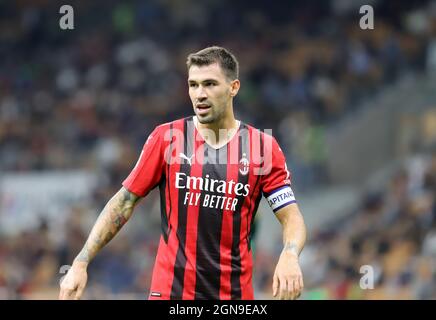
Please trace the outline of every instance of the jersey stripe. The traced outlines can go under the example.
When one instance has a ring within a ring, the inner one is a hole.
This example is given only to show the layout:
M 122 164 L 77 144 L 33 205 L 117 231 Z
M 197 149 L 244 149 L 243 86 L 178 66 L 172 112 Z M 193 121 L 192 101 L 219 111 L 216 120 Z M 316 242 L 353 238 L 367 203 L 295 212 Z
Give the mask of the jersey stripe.
M 233 214 L 233 225 L 232 232 L 233 230 L 232 255 L 231 290 L 231 299 L 241 299 L 242 295 L 240 278 L 241 274 L 241 255 L 240 246 L 241 238 L 240 240 L 241 232 L 241 209 L 246 197 L 242 196 L 239 196 L 239 200 L 234 213 Z M 249 174 L 243 174 L 243 169 L 241 161 L 244 158 L 250 161 L 249 138 L 248 129 L 242 122 L 239 133 L 238 156 L 240 163 L 238 163 L 238 183 L 245 185 L 248 183 Z
M 247 216 L 247 222 L 250 221 L 247 225 L 247 238 L 248 236 L 247 242 L 249 250 L 251 250 L 251 238 L 252 234 L 251 228 L 253 224 L 258 208 L 260 201 L 262 197 L 262 192 L 258 186 L 262 177 L 261 175 L 255 175 L 256 181 L 253 188 L 257 193 L 253 194 L 250 202 L 249 213 Z M 259 130 L 252 129 L 251 139 L 259 139 L 260 151 L 259 149 L 260 155 L 260 159 L 263 159 L 264 155 L 264 149 L 263 136 Z M 253 197 L 255 199 L 253 208 Z
M 184 205 L 184 201 L 187 191 L 186 187 L 182 189 L 178 189 L 178 225 L 176 233 L 179 243 L 174 268 L 174 276 L 171 291 L 171 299 L 182 299 L 183 294 L 184 278 L 186 263 L 186 256 L 185 252 L 186 238 L 187 216 L 187 206 Z M 183 129 L 184 134 L 183 153 L 186 155 L 191 155 L 193 151 L 192 144 L 192 134 L 193 126 L 192 121 L 188 121 L 185 117 Z M 186 159 L 180 159 L 181 163 L 179 172 L 183 173 L 189 176 L 191 172 L 191 166 Z
M 198 220 L 197 254 L 196 285 L 196 299 L 218 299 L 220 291 L 220 243 L 216 240 L 221 238 L 221 233 L 223 210 L 203 206 L 201 214 Z M 203 167 L 203 179 L 208 174 L 210 179 L 220 180 L 220 177 L 225 177 L 227 169 L 225 163 L 220 162 L 220 157 L 227 157 L 226 148 L 214 149 L 205 142 L 204 147 L 205 152 L 204 156 L 207 160 Z M 220 196 L 224 195 L 216 192 L 202 192 L 202 203 L 207 196 L 210 201 L 212 196 Z
M 251 174 L 249 178 L 249 182 L 252 192 L 245 200 L 241 213 L 242 217 L 244 217 L 241 227 L 241 234 L 240 251 L 246 255 L 241 257 L 244 264 L 242 267 L 241 278 L 240 278 L 242 290 L 242 299 L 246 300 L 249 299 L 254 299 L 254 294 L 252 286 L 252 269 L 253 265 L 252 254 L 250 248 L 250 238 L 251 228 L 262 194 L 259 187 L 258 189 L 262 176 L 258 174 Z M 250 162 L 252 166 L 258 168 L 261 164 L 261 159 L 263 159 L 263 144 L 262 135 L 259 130 L 250 127 L 250 149 L 251 160 Z M 253 199 L 257 199 L 255 204 L 253 207 Z M 255 172 L 254 167 L 252 172 Z
M 165 201 L 166 197 L 166 194 L 165 196 L 166 190 L 167 180 L 165 176 L 163 176 L 159 185 L 160 197 L 161 217 L 161 234 L 166 244 L 168 241 L 168 232 L 169 226 L 168 228 L 169 223 L 168 223 L 167 202 Z
M 168 237 L 170 230 L 171 225 L 168 221 L 171 219 L 172 207 L 172 201 L 170 183 L 170 176 L 169 172 L 170 168 L 170 163 L 171 162 L 167 161 L 165 170 L 165 174 L 162 179 L 161 183 L 159 186 L 160 191 L 161 211 L 161 216 L 162 220 L 161 225 L 162 231 L 162 235 L 166 244 L 168 244 Z M 173 123 L 170 123 L 169 130 L 170 138 L 169 151 L 171 155 L 173 146 L 171 142 L 173 137 Z M 168 211 L 166 210 L 168 205 Z
M 201 202 L 200 201 L 196 204 L 197 194 L 202 194 L 197 192 L 190 190 L 190 196 L 194 204 L 188 203 L 186 243 L 186 256 L 189 263 L 186 265 L 184 282 L 183 299 L 187 299 L 191 300 L 195 298 L 196 276 L 196 263 L 197 245 L 198 221 Z M 194 176 L 202 176 L 203 164 L 204 144 L 196 138 L 196 130 L 193 130 L 195 146 L 194 162 L 191 167 L 191 174 Z
M 151 286 L 151 291 L 160 293 L 162 297 L 152 296 L 148 297 L 151 299 L 170 299 L 171 288 L 174 276 L 174 267 L 178 245 L 178 241 L 176 233 L 178 226 L 178 221 L 177 206 L 172 206 L 168 216 L 168 244 L 165 243 L 163 237 L 161 237 L 155 263 L 153 270 L 153 274 Z M 180 164 L 175 163 L 168 167 L 166 181 L 167 179 L 166 197 L 168 198 L 171 191 L 171 186 L 173 182 L 171 178 L 171 173 L 179 171 L 180 167 Z M 171 123 L 173 130 L 183 131 L 184 121 L 181 119 Z M 171 201 L 174 205 L 178 203 L 178 192 L 171 192 Z M 178 148 L 182 148 L 182 141 L 176 137 L 175 143 L 177 143 Z M 170 158 L 174 156 L 174 153 L 170 153 L 166 159 L 167 163 L 171 162 Z M 169 143 L 174 142 L 171 139 Z M 175 214 L 171 214 L 171 212 L 175 212 Z
M 220 262 L 221 276 L 220 280 L 221 284 L 219 299 L 223 300 L 227 300 L 231 299 L 231 287 L 232 257 L 232 253 L 233 219 L 233 210 L 223 210 L 222 229 L 220 243 L 221 250 Z M 227 145 L 227 182 L 232 181 L 238 182 L 238 151 L 239 139 L 235 138 L 230 141 Z M 225 196 L 230 197 L 236 197 L 235 195 L 228 192 L 228 189 Z M 236 157 L 234 157 L 233 152 L 235 152 Z M 239 135 L 239 129 L 237 133 Z

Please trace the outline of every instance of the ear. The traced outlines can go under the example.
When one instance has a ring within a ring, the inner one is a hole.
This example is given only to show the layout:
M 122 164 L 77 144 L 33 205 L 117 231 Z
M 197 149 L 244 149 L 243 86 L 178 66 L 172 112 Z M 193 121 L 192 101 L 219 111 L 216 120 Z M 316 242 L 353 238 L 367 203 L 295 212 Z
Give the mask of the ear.
M 235 97 L 237 94 L 239 90 L 240 86 L 240 81 L 237 79 L 236 79 L 232 81 L 230 85 L 231 85 L 230 91 L 230 95 L 233 97 Z

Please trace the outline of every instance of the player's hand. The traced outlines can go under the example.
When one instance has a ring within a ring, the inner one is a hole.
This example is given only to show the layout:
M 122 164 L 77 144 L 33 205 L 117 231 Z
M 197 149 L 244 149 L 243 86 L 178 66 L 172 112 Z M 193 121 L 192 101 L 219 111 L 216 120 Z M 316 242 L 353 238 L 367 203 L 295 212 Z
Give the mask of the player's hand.
M 85 288 L 87 281 L 87 263 L 81 262 L 74 262 L 72 266 L 68 271 L 68 272 L 62 281 L 60 285 L 60 289 L 59 298 L 61 300 L 79 300 L 81 297 Z
M 298 257 L 294 254 L 290 252 L 282 252 L 275 270 L 273 278 L 273 296 L 278 298 L 282 300 L 292 300 L 297 299 L 300 295 L 302 291 L 304 286 L 302 273 L 299 264 Z

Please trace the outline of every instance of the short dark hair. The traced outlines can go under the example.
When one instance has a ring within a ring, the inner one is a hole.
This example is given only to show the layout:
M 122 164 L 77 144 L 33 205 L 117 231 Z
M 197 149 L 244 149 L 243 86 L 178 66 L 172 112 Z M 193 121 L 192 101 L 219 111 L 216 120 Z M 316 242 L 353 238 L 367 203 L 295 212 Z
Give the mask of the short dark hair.
M 216 46 L 211 46 L 203 49 L 195 53 L 189 54 L 187 58 L 187 62 L 188 71 L 192 65 L 201 66 L 205 66 L 210 65 L 217 62 L 224 72 L 227 77 L 232 80 L 238 79 L 239 73 L 239 63 L 235 56 L 231 52 L 226 49 L 222 47 Z

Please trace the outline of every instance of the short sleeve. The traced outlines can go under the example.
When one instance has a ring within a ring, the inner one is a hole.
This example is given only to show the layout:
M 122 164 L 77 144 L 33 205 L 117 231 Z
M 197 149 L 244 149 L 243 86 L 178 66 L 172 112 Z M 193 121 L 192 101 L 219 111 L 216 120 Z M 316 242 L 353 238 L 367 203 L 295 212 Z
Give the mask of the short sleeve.
M 297 201 L 291 188 L 291 174 L 287 167 L 286 160 L 282 150 L 274 137 L 265 134 L 264 137 L 264 165 L 266 169 L 262 179 L 262 191 L 273 211 L 276 212 L 280 209 Z
M 135 166 L 130 173 L 127 178 L 123 181 L 122 185 L 131 192 L 139 196 L 143 197 L 149 193 L 159 182 L 161 180 L 164 169 L 164 136 L 161 127 L 157 127 L 149 136 L 145 143 Z

